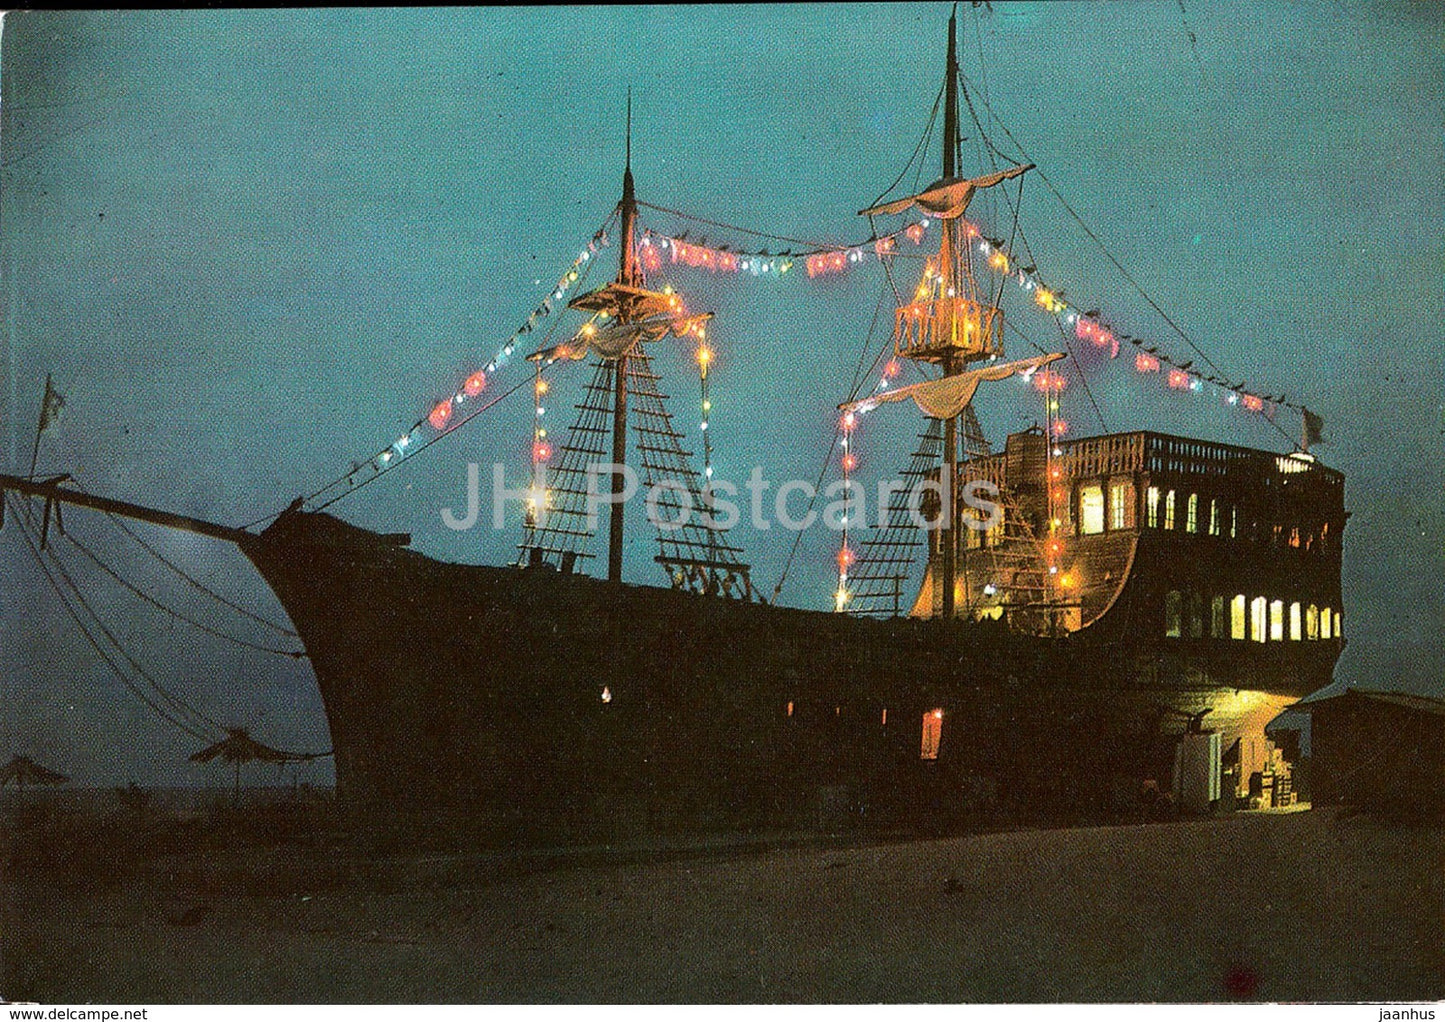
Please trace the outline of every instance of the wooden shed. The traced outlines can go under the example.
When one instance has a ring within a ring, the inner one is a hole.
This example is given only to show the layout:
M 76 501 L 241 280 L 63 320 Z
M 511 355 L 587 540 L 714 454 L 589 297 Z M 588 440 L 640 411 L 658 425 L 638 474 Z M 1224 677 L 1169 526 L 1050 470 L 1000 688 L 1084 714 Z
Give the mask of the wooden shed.
M 1311 714 L 1312 786 L 1315 805 L 1342 804 L 1418 814 L 1445 814 L 1445 700 L 1399 692 L 1385 692 L 1350 688 L 1341 693 L 1296 704 L 1295 709 Z

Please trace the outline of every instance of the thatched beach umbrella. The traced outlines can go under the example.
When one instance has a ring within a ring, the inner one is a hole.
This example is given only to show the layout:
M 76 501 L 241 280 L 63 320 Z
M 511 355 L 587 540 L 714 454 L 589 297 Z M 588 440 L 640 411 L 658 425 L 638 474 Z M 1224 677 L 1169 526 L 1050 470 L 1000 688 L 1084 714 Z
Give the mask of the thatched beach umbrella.
M 232 764 L 234 768 L 233 802 L 239 799 L 239 772 L 241 764 L 256 761 L 284 764 L 296 757 L 258 742 L 249 736 L 244 728 L 227 728 L 227 737 L 190 756 L 192 762 L 207 763 L 217 758 Z
M 70 778 L 64 775 L 48 769 L 36 763 L 30 758 L 16 754 L 0 771 L 0 789 L 14 780 L 20 791 L 23 800 L 26 785 L 56 785 L 68 782 Z

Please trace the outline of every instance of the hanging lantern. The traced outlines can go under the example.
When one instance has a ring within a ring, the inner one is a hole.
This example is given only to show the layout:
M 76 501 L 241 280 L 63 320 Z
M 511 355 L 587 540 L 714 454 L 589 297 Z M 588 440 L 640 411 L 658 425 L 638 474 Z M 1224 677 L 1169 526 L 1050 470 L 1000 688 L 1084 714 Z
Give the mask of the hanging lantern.
M 452 400 L 445 400 L 436 405 L 428 417 L 429 421 L 433 428 L 439 431 L 445 429 L 452 415 Z
M 464 384 L 464 391 L 467 396 L 474 397 L 480 394 L 485 389 L 487 382 L 486 372 L 482 371 L 478 371 L 469 376 Z

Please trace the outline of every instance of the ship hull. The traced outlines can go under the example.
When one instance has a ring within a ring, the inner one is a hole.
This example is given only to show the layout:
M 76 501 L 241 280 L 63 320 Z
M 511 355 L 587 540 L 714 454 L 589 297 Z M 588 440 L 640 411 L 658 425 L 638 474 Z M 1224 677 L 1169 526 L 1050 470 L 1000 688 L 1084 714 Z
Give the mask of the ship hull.
M 442 813 L 508 839 L 559 840 L 678 828 L 754 829 L 812 823 L 820 809 L 884 826 L 943 825 L 976 801 L 1084 808 L 1120 798 L 1151 777 L 1168 789 L 1173 736 L 1184 730 L 1183 714 L 1211 710 L 1206 724 L 1232 738 L 1256 733 L 1289 702 L 1328 682 L 1336 652 L 1315 650 L 1318 663 L 1273 672 L 1260 661 L 1275 649 L 1227 650 L 1225 660 L 1169 650 L 1178 662 L 1139 652 L 1121 624 L 1054 639 L 1013 634 L 999 624 L 853 618 L 607 582 L 552 571 L 446 564 L 325 515 L 292 513 L 243 547 L 295 622 L 311 658 L 331 728 L 339 797 L 373 820 Z M 935 757 L 925 758 L 927 716 L 941 711 Z

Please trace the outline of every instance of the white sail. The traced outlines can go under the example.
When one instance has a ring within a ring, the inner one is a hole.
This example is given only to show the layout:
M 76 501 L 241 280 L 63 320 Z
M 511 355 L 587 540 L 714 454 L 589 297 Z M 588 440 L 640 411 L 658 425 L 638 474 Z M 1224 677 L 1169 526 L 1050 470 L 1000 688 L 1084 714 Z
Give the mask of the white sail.
M 971 401 L 980 383 L 986 381 L 999 381 L 1018 374 L 1029 373 L 1062 357 L 1063 353 L 1051 353 L 1026 359 L 988 366 L 879 393 L 864 399 L 840 405 L 840 410 L 858 412 L 870 410 L 880 404 L 911 398 L 926 416 L 937 419 L 947 419 L 958 415 Z
M 550 361 L 562 358 L 579 361 L 594 353 L 605 360 L 615 360 L 625 355 L 640 343 L 658 341 L 669 333 L 682 336 L 692 331 L 698 324 L 711 318 L 711 313 L 684 317 L 648 320 L 629 324 L 619 324 L 598 328 L 588 324 L 566 343 L 537 351 L 528 356 L 528 361 Z
M 973 196 L 978 189 L 992 186 L 1010 178 L 1020 175 L 1033 168 L 1034 164 L 1028 164 L 970 179 L 945 178 L 935 182 L 922 192 L 860 211 L 859 215 L 892 214 L 903 212 L 915 205 L 935 217 L 942 219 L 954 219 L 963 215 Z

